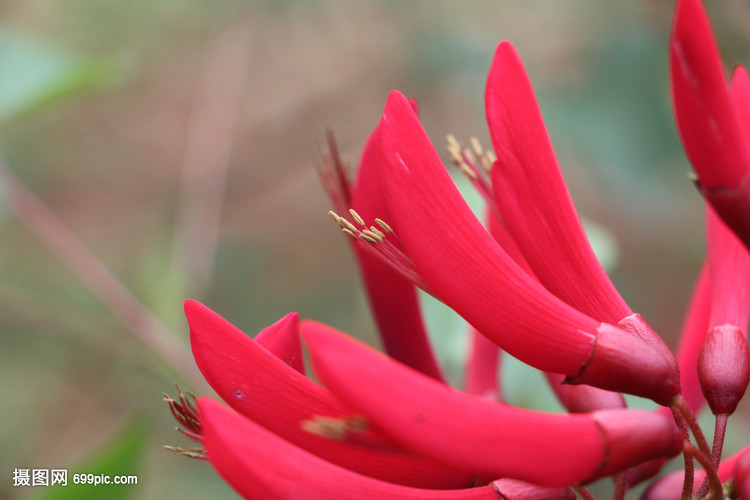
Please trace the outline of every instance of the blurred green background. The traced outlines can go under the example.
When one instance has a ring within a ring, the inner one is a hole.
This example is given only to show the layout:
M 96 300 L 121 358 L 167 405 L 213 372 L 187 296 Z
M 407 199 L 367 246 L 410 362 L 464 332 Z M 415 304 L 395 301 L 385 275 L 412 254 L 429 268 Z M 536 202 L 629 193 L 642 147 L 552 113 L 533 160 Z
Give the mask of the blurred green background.
M 511 39 L 525 61 L 579 212 L 601 229 L 613 279 L 629 303 L 674 345 L 684 305 L 704 254 L 702 202 L 685 175 L 689 170 L 674 130 L 669 99 L 666 53 L 672 1 L 595 2 L 587 1 L 420 1 L 47 0 L 0 1 L 0 156 L 21 180 L 146 308 L 129 311 L 137 326 L 145 309 L 156 315 L 182 345 L 188 342 L 181 302 L 188 297 L 201 300 L 251 335 L 293 309 L 376 343 L 350 249 L 326 214 L 329 206 L 310 161 L 329 126 L 335 131 L 345 156 L 354 164 L 390 90 L 396 88 L 418 99 L 423 123 L 441 151 L 447 132 L 467 141 L 473 134 L 489 145 L 483 113 L 483 86 L 495 46 L 502 39 Z M 177 374 L 135 339 L 131 329 L 108 308 L 102 290 L 92 292 L 60 259 L 61 252 L 41 244 L 13 211 L 14 183 L 4 180 L 0 192 L 0 498 L 85 498 L 65 489 L 12 487 L 13 468 L 66 468 L 73 472 L 94 472 L 109 462 L 117 473 L 139 474 L 138 487 L 119 487 L 116 494 L 132 499 L 234 497 L 207 464 L 164 451 L 162 445 L 190 446 L 177 432 L 161 393 L 173 393 L 172 381 L 204 393 L 190 378 L 196 368 L 185 362 Z M 748 60 L 750 10 L 742 0 L 725 0 L 708 6 L 727 62 Z M 461 324 L 437 321 L 433 331 L 441 358 L 460 384 Z M 538 405 L 536 392 L 513 382 L 510 397 L 519 404 Z

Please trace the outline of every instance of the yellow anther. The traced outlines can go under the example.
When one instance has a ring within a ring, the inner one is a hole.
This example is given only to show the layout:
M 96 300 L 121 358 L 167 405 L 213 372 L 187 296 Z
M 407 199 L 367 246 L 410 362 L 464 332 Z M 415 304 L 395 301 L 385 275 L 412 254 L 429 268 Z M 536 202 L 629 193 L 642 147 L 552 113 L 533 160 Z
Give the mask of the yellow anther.
M 337 224 L 343 229 L 341 230 L 345 229 L 353 233 L 357 233 L 358 229 L 350 222 L 346 219 L 342 217 L 338 216 L 336 220 Z
M 340 222 L 341 217 L 339 215 L 332 211 L 329 211 L 328 213 L 331 217 L 337 224 L 341 225 Z
M 462 163 L 458 165 L 459 169 L 471 180 L 477 180 L 478 177 L 475 171 L 470 168 L 466 163 Z
M 471 137 L 470 139 L 470 143 L 472 147 L 474 154 L 478 157 L 482 157 L 483 155 L 483 149 L 479 141 L 476 137 Z
M 476 165 L 476 159 L 474 155 L 471 150 L 465 149 L 464 148 L 464 153 L 470 164 Z
M 497 161 L 497 157 L 495 155 L 492 151 L 487 151 L 485 155 L 489 165 L 489 169 L 487 170 L 490 170 L 493 164 Z
M 370 230 L 366 229 L 364 229 L 361 233 L 361 237 L 365 237 L 370 238 L 366 241 L 370 241 L 370 239 L 374 240 L 374 242 L 378 242 L 379 243 L 383 241 L 383 237 L 380 236 L 376 233 Z
M 389 234 L 393 234 L 393 229 L 384 221 L 382 219 L 376 218 L 375 221 L 383 230 L 384 231 Z
M 342 233 L 343 232 L 352 238 L 356 240 L 357 238 L 356 233 L 347 228 L 343 227 L 342 229 Z
M 365 234 L 365 232 L 360 233 L 360 238 L 365 241 L 372 244 L 376 244 L 381 242 L 383 240 L 377 240 L 379 239 L 373 237 L 368 234 Z
M 349 211 L 356 223 L 363 227 L 367 227 L 364 221 L 360 215 L 353 209 L 350 209 Z
M 370 230 L 374 233 L 378 235 L 379 237 L 384 239 L 386 235 L 384 233 L 374 226 L 370 226 Z

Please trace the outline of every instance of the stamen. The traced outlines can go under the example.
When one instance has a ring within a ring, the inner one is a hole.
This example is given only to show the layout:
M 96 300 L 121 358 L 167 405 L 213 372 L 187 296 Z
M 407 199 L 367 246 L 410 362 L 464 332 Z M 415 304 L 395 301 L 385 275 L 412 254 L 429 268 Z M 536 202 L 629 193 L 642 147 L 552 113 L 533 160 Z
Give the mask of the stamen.
M 384 239 L 386 235 L 384 233 L 374 226 L 370 226 L 370 230 L 374 233 L 378 235 L 381 239 Z
M 328 213 L 335 222 L 340 225 L 340 224 L 339 220 L 341 219 L 340 216 L 333 211 L 329 211 Z
M 202 448 L 192 448 L 186 449 L 179 447 L 175 447 L 164 445 L 163 448 L 176 453 L 182 456 L 187 456 L 185 457 L 205 460 L 209 460 Z
M 369 425 L 366 419 L 360 416 L 343 417 L 338 418 L 316 415 L 309 420 L 303 421 L 301 425 L 302 429 L 310 433 L 326 438 L 361 446 L 388 451 L 392 451 L 401 450 L 378 435 L 369 430 Z
M 360 215 L 353 209 L 349 209 L 349 211 L 356 223 L 363 227 L 367 227 L 364 221 Z
M 202 442 L 201 423 L 197 407 L 195 404 L 196 398 L 195 394 L 189 391 L 184 392 L 180 389 L 179 385 L 175 383 L 178 398 L 174 399 L 165 393 L 163 393 L 164 400 L 168 403 L 171 413 L 180 425 L 177 430 L 185 436 L 198 442 Z M 165 446 L 166 449 L 173 451 L 181 455 L 195 458 L 206 459 L 203 448 L 193 448 L 185 449 L 177 447 Z
M 497 158 L 493 151 L 487 151 L 485 154 L 485 158 L 487 159 L 488 165 L 487 171 L 490 172 L 493 164 L 497 161 Z
M 369 229 L 362 217 L 354 210 L 350 208 L 349 213 L 363 229 L 359 228 L 343 217 L 333 212 L 329 212 L 330 217 L 334 220 L 344 233 L 359 243 L 361 248 L 368 252 L 389 266 L 402 276 L 427 292 L 434 295 L 430 288 L 416 270 L 413 262 L 409 256 L 402 250 L 402 246 L 390 225 L 377 217 L 374 222 L 384 230 L 382 232 L 372 224 Z
M 375 243 L 380 243 L 384 241 L 384 237 L 382 237 L 376 233 L 370 230 L 366 229 L 365 229 L 363 230 L 362 231 L 362 238 Z
M 462 146 L 452 134 L 447 135 L 447 149 L 452 162 L 471 182 L 476 189 L 484 199 L 488 206 L 497 217 L 502 220 L 493 195 L 489 176 L 492 166 L 496 158 L 493 152 L 484 149 L 479 141 L 475 136 L 470 139 L 471 149 Z
M 381 219 L 377 218 L 375 218 L 375 222 L 387 233 L 389 234 L 393 234 L 394 232 L 392 228 L 386 222 Z
M 360 238 L 365 241 L 372 244 L 376 244 L 382 242 L 377 239 L 363 232 L 360 234 Z
M 319 144 L 319 153 L 313 156 L 313 162 L 321 178 L 324 187 L 335 209 L 339 211 L 344 211 L 351 203 L 352 184 L 350 178 L 350 168 L 342 159 L 339 153 L 339 149 L 334 135 L 331 130 L 327 130 L 325 144 Z
M 485 172 L 490 172 L 493 161 L 490 159 L 495 157 L 491 150 L 485 153 L 479 141 L 476 137 L 471 137 L 470 140 L 471 145 L 476 156 L 479 160 L 480 165 L 481 165 Z
M 474 136 L 470 138 L 470 143 L 474 152 L 477 157 L 483 157 L 483 149 L 477 137 Z

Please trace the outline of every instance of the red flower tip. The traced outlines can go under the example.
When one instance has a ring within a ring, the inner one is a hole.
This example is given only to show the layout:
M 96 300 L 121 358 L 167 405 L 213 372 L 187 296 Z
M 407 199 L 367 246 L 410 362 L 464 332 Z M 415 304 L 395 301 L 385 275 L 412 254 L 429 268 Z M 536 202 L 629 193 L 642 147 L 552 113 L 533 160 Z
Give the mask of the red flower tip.
M 474 327 L 510 354 L 542 370 L 575 375 L 589 358 L 592 349 L 591 340 L 599 323 L 554 296 L 517 264 L 487 231 L 473 213 L 459 192 L 405 97 L 394 90 L 389 96 L 380 125 L 380 141 L 382 156 L 382 178 L 388 206 L 400 238 L 417 271 L 437 297 L 462 316 Z
M 514 479 L 504 478 L 492 482 L 491 485 L 503 500 L 575 500 L 577 497 L 571 488 L 549 488 L 536 485 Z
M 300 336 L 299 333 L 299 316 L 295 311 L 285 316 L 277 322 L 260 331 L 255 338 L 255 342 L 264 347 L 282 361 L 302 374 L 305 374 L 305 369 Z
M 731 96 L 727 85 L 722 62 L 708 18 L 700 0 L 681 0 L 677 3 L 670 45 L 670 71 L 674 111 L 683 146 L 698 177 L 697 184 L 703 195 L 712 205 L 720 216 L 736 233 L 746 246 L 750 249 L 750 147 L 747 139 L 750 128 L 750 88 L 744 70 L 736 71 L 732 80 Z
M 670 417 L 656 413 L 639 410 L 601 410 L 593 413 L 592 418 L 599 424 L 608 452 L 607 460 L 602 469 L 597 472 L 597 477 L 604 477 L 643 462 L 646 455 L 653 457 L 665 457 L 674 456 L 682 451 L 683 437 Z
M 708 190 L 734 188 L 750 169 L 750 152 L 729 95 L 726 77 L 716 41 L 701 0 L 681 0 L 677 3 L 670 45 L 670 70 L 674 108 L 679 131 L 687 154 L 699 178 L 700 184 Z
M 750 351 L 744 333 L 733 325 L 724 325 L 711 328 L 698 358 L 698 375 L 703 393 L 711 409 L 714 414 L 730 414 L 734 412 L 738 403 L 743 396 L 750 380 Z
M 592 250 L 565 183 L 530 82 L 520 58 L 510 42 L 504 41 L 497 48 L 488 79 L 485 96 L 487 120 L 493 145 L 498 159 L 492 169 L 492 186 L 495 200 L 508 230 L 539 281 L 553 294 L 572 306 L 595 319 L 614 324 L 632 312 L 614 287 Z
M 607 324 L 602 323 L 594 340 L 594 348 L 590 359 L 577 376 L 568 376 L 565 383 L 578 384 L 588 384 L 601 388 L 649 398 L 662 405 L 669 406 L 674 396 L 680 393 L 679 372 L 675 370 L 675 363 L 637 335 Z

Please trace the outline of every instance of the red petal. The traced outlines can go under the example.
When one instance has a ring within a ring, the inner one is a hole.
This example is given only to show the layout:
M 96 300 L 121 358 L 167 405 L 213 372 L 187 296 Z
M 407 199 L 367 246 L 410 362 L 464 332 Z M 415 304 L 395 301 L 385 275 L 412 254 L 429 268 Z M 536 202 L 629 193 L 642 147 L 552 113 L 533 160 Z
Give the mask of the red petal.
M 680 393 L 680 382 L 675 360 L 671 355 L 667 357 L 663 352 L 638 334 L 614 327 L 606 323 L 602 323 L 595 339 L 595 346 L 589 361 L 579 375 L 566 377 L 567 383 L 592 385 L 603 389 L 647 397 L 664 406 L 670 406 L 674 396 Z
M 709 190 L 716 188 L 733 188 L 750 169 L 750 151 L 729 97 L 724 69 L 708 18 L 700 0 L 681 0 L 677 3 L 670 46 L 670 70 L 674 110 L 681 138 L 687 154 L 699 178 L 700 184 Z
M 470 327 L 469 335 L 470 341 L 469 353 L 465 369 L 465 386 L 468 393 L 482 396 L 495 401 L 502 401 L 502 387 L 498 381 L 500 370 L 502 352 L 498 346 L 474 328 Z M 530 272 L 515 243 L 492 211 L 488 208 L 485 212 L 485 218 L 489 232 L 495 239 L 518 264 Z
M 293 312 L 288 314 L 276 323 L 260 331 L 255 338 L 255 342 L 266 349 L 295 370 L 304 375 L 305 369 L 300 336 L 299 333 L 299 317 L 297 313 Z
M 617 392 L 608 391 L 587 385 L 573 385 L 563 383 L 565 378 L 563 375 L 546 373 L 546 376 L 550 386 L 552 388 L 561 404 L 571 413 L 585 413 L 602 409 L 624 408 L 626 406 L 623 396 Z
M 359 472 L 402 484 L 440 488 L 455 487 L 467 484 L 471 480 L 469 475 L 455 472 L 443 466 L 413 455 L 362 447 L 316 435 L 303 429 L 301 424 L 317 416 L 337 418 L 352 417 L 352 412 L 327 391 L 284 363 L 213 311 L 198 302 L 186 301 L 185 310 L 190 326 L 191 343 L 196 362 L 207 381 L 220 397 L 236 410 L 271 431 L 299 446 L 325 459 Z M 372 431 L 370 438 L 382 441 L 384 448 L 390 443 Z
M 700 388 L 696 367 L 699 353 L 709 328 L 709 318 L 711 298 L 711 292 L 710 279 L 707 265 L 704 265 L 694 287 L 687 309 L 687 313 L 681 330 L 680 341 L 677 352 L 677 358 L 681 376 L 682 394 L 691 410 L 696 416 L 705 403 L 705 399 Z
M 504 500 L 575 500 L 577 497 L 571 488 L 547 488 L 535 485 L 514 479 L 505 478 L 493 482 L 492 485 Z
M 477 472 L 480 476 L 516 478 L 544 486 L 559 487 L 588 479 L 599 473 L 610 474 L 644 460 L 679 452 L 681 439 L 670 420 L 650 413 L 627 410 L 607 410 L 587 415 L 558 415 L 522 410 L 456 391 L 414 371 L 322 324 L 305 320 L 302 325 L 303 336 L 310 350 L 316 372 L 322 381 L 349 406 L 362 414 L 395 440 L 410 449 L 445 463 Z
M 200 398 L 198 402 L 204 432 L 203 443 L 210 461 L 219 474 L 242 496 L 249 499 L 271 498 L 276 499 L 295 499 L 302 498 L 310 500 L 347 499 L 357 500 L 404 499 L 418 499 L 497 500 L 497 494 L 491 486 L 459 490 L 428 490 L 397 485 L 361 475 L 330 463 L 293 445 L 246 418 L 207 398 Z
M 750 139 L 750 83 L 747 72 L 743 66 L 737 66 L 734 71 L 730 83 L 730 94 L 740 126 L 747 138 Z
M 535 274 L 548 290 L 569 304 L 598 320 L 614 324 L 632 312 L 615 289 L 596 257 L 588 241 L 569 194 L 559 167 L 531 86 L 520 59 L 512 45 L 506 41 L 498 46 L 488 80 L 486 91 L 486 110 L 491 139 L 498 159 L 492 169 L 492 181 L 495 198 L 509 230 Z
M 441 299 L 487 337 L 514 356 L 531 365 L 543 370 L 576 375 L 590 356 L 592 335 L 599 323 L 577 311 L 552 295 L 515 263 L 482 226 L 460 195 L 408 102 L 399 92 L 391 92 L 381 122 L 381 149 L 383 156 L 383 180 L 387 202 L 400 237 L 420 274 Z
M 710 327 L 728 324 L 738 327 L 745 332 L 750 312 L 750 255 L 744 245 L 717 215 L 711 207 L 707 205 L 707 240 L 709 267 L 711 278 L 711 310 Z
M 469 333 L 470 339 L 470 345 L 469 354 L 466 365 L 465 381 L 466 389 L 468 393 L 484 397 L 491 400 L 501 401 L 500 388 L 498 382 L 501 350 L 496 345 L 475 329 L 471 328 Z
M 417 292 L 415 286 L 378 259 L 361 248 L 356 242 L 353 246 L 355 250 L 365 284 L 369 300 L 385 350 L 392 357 L 438 380 L 443 380 L 442 373 L 436 360 L 421 315 Z M 380 173 L 380 154 L 378 140 L 378 128 L 375 129 L 364 149 L 352 198 L 352 207 L 366 220 L 372 221 L 378 218 L 391 221 L 383 191 Z

